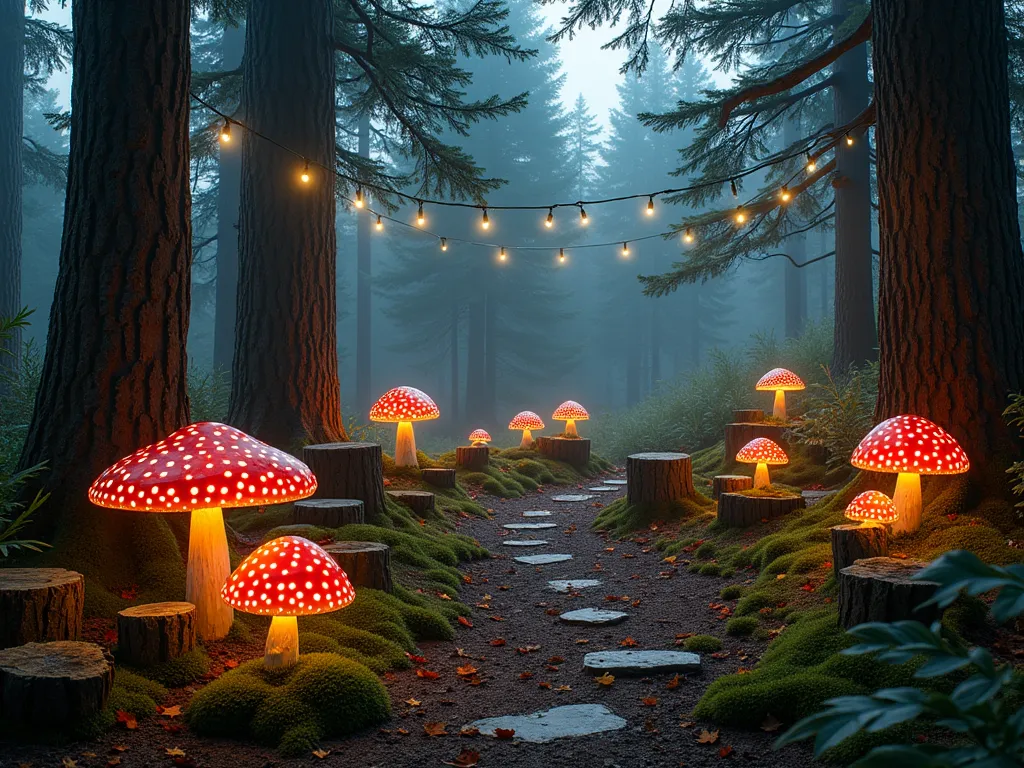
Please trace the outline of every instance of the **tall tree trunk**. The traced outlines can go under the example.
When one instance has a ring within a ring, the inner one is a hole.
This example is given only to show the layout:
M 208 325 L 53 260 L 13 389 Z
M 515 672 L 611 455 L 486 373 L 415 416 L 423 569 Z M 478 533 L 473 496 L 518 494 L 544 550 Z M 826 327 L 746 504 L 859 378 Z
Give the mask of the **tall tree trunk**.
M 461 424 L 459 417 L 459 391 L 460 387 L 459 342 L 460 310 L 458 303 L 453 301 L 451 307 L 450 336 L 450 415 L 451 423 L 455 429 Z
M 230 423 L 274 445 L 289 447 L 307 440 L 327 442 L 347 439 L 342 424 L 336 334 L 336 269 L 335 178 L 329 170 L 335 166 L 334 54 L 332 45 L 333 11 L 331 3 L 303 0 L 285 3 L 274 0 L 250 0 L 247 17 L 242 100 L 250 126 L 321 165 L 310 167 L 310 182 L 302 183 L 303 161 L 274 145 L 247 132 L 244 137 L 241 194 L 238 309 L 230 411 Z
M 234 351 L 238 280 L 239 204 L 242 151 L 240 131 L 235 130 L 232 144 L 222 144 L 219 159 L 217 245 L 216 267 L 217 271 L 214 338 L 214 369 L 231 372 Z M 237 69 L 241 64 L 244 51 L 245 32 L 243 27 L 225 24 L 221 44 L 221 67 L 226 71 Z
M 100 569 L 133 559 L 130 529 L 140 517 L 159 518 L 98 510 L 86 501 L 86 488 L 106 467 L 140 447 L 155 442 L 189 421 L 186 381 L 186 347 L 190 294 L 191 228 L 190 224 L 188 90 L 190 78 L 189 3 L 184 0 L 112 1 L 100 3 L 79 2 L 72 5 L 74 39 L 70 153 L 59 270 L 50 317 L 45 357 L 33 416 L 20 462 L 22 469 L 46 461 L 42 484 L 52 495 L 42 511 L 51 530 L 59 521 L 61 536 L 74 539 L 56 553 L 62 557 L 91 557 Z
M 970 3 L 939 0 L 925 4 L 878 0 L 873 4 L 880 215 L 880 384 L 877 417 L 908 413 L 928 417 L 950 431 L 968 453 L 975 477 L 993 479 L 992 488 L 1005 493 L 1004 469 L 1020 447 L 1001 416 L 1008 394 L 1024 387 L 1024 259 L 1021 248 L 1010 132 L 1006 33 L 1002 0 L 976 0 Z
M 23 164 L 22 160 L 25 10 L 25 0 L 0 0 L 0 318 L 12 318 L 21 308 L 22 207 Z M 5 389 L 3 375 L 15 373 L 19 366 L 21 343 L 20 331 L 16 330 L 11 339 L 0 348 L 0 395 Z
M 477 297 L 470 301 L 469 308 L 467 334 L 466 396 L 466 419 L 474 424 L 483 424 L 485 405 L 485 310 L 483 297 Z
M 835 212 L 836 242 L 834 312 L 835 317 L 833 366 L 838 372 L 877 358 L 872 275 L 870 154 L 867 134 L 860 134 L 851 148 L 842 141 L 836 151 Z M 851 121 L 867 107 L 871 94 L 867 64 L 867 45 L 863 44 L 840 57 L 833 67 L 833 92 L 834 123 L 837 128 Z M 845 20 L 852 7 L 860 3 L 856 0 L 831 0 L 836 19 Z
M 806 324 L 807 308 L 807 292 L 804 269 L 795 267 L 788 259 L 779 259 L 782 263 L 784 287 L 785 307 L 784 329 L 786 338 L 794 338 L 801 335 Z M 796 263 L 801 264 L 806 260 L 806 235 L 802 232 L 785 237 L 784 245 L 786 252 Z M 799 117 L 792 117 L 784 122 L 782 139 L 783 147 L 789 148 L 801 139 L 801 122 Z M 795 229 L 801 229 L 804 223 L 792 212 L 790 218 Z M 794 24 L 799 23 L 799 17 L 792 12 L 790 16 Z
M 370 215 L 365 212 L 357 215 L 357 269 L 356 292 L 356 359 L 355 363 L 356 393 L 356 405 L 360 413 L 368 412 L 374 401 L 375 394 L 372 388 L 372 333 L 371 329 L 372 297 L 372 252 Z M 360 116 L 358 123 L 358 152 L 361 157 L 370 158 L 370 122 L 368 113 Z
M 485 368 L 484 375 L 486 396 L 484 402 L 484 409 L 482 414 L 486 423 L 493 423 L 497 412 L 497 360 L 498 348 L 497 339 L 498 327 L 496 315 L 497 311 L 497 303 L 491 293 L 486 293 L 485 298 Z

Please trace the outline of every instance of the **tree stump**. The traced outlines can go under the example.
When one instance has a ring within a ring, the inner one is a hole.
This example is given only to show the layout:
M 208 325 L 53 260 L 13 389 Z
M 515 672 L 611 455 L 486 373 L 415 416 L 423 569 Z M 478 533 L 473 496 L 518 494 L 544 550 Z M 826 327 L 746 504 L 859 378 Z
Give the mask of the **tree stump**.
M 473 471 L 482 471 L 489 465 L 489 448 L 485 445 L 483 446 L 458 446 L 456 449 L 456 463 L 458 467 Z
M 390 561 L 390 550 L 387 545 L 374 542 L 358 542 L 347 541 L 331 543 L 323 547 L 346 573 L 351 583 L 356 587 L 370 588 L 389 592 L 393 592 L 393 586 Z
M 752 489 L 753 487 L 753 477 L 746 475 L 718 475 L 713 477 L 712 492 L 712 498 L 717 501 L 722 493 L 729 493 Z
M 75 640 L 80 636 L 83 619 L 84 591 L 84 577 L 79 573 L 59 568 L 0 568 L 0 648 L 7 648 L 33 642 L 65 640 Z
M 421 479 L 425 482 L 435 487 L 442 488 L 456 488 L 456 470 L 447 468 L 426 468 L 421 471 Z
M 841 570 L 854 564 L 858 560 L 879 557 L 886 557 L 888 553 L 888 533 L 885 525 L 877 523 L 867 523 L 863 525 L 857 524 L 838 525 L 831 528 L 831 539 L 833 570 L 838 583 Z
M 136 606 L 120 611 L 117 618 L 119 660 L 129 665 L 142 667 L 172 660 L 194 649 L 196 637 L 195 606 L 187 602 L 163 602 Z
M 668 503 L 695 496 L 695 491 L 692 478 L 691 458 L 688 454 L 667 452 L 653 452 L 628 455 L 626 463 L 627 485 L 627 504 L 647 504 Z
M 728 466 L 734 463 L 736 455 L 740 449 L 752 440 L 759 437 L 765 437 L 779 444 L 784 450 L 788 450 L 786 441 L 782 439 L 787 427 L 780 425 L 757 423 L 732 423 L 725 426 L 725 451 L 726 465 Z
M 778 496 L 750 496 L 740 493 L 722 493 L 718 500 L 717 518 L 724 525 L 731 527 L 744 527 L 783 516 L 797 509 L 803 509 L 806 505 L 804 498 L 800 495 Z
M 31 643 L 0 651 L 0 713 L 7 725 L 18 724 L 48 728 L 80 721 L 98 712 L 105 704 L 111 690 L 114 676 L 114 661 L 105 649 L 93 643 L 73 641 L 59 641 L 43 643 Z
M 435 510 L 435 498 L 433 493 L 424 491 L 410 490 L 397 490 L 387 492 L 392 499 L 401 503 L 407 506 L 422 519 L 432 515 Z
M 365 517 L 369 522 L 377 521 L 385 508 L 382 456 L 381 445 L 364 442 L 347 442 L 310 445 L 303 448 L 303 460 L 311 469 L 317 478 L 318 486 L 314 498 L 333 499 L 358 499 L 364 503 Z
M 552 459 L 565 462 L 578 468 L 586 467 L 589 463 L 591 451 L 591 440 L 583 438 L 571 438 L 549 437 L 543 439 L 537 438 L 537 448 L 540 453 Z
M 732 411 L 733 421 L 737 423 L 760 423 L 764 421 L 764 411 L 761 409 L 743 409 Z
M 311 498 L 294 502 L 295 518 L 295 523 L 310 525 L 327 528 L 337 528 L 351 524 L 362 524 L 364 520 L 364 502 L 357 499 L 320 499 Z
M 886 557 L 875 557 L 862 560 L 841 570 L 839 578 L 839 618 L 841 626 L 847 629 L 865 622 L 893 622 L 903 620 L 914 620 L 928 624 L 941 617 L 941 611 L 934 605 L 916 610 L 935 594 L 937 583 L 910 579 L 928 564 L 923 561 L 898 559 Z

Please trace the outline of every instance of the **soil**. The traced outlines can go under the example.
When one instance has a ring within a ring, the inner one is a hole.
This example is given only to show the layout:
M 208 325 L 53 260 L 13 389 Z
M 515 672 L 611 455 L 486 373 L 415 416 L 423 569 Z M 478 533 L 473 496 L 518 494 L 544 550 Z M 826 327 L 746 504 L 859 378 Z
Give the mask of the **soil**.
M 628 541 L 611 541 L 589 528 L 600 507 L 622 496 L 624 486 L 585 503 L 551 503 L 551 495 L 580 491 L 580 487 L 546 488 L 522 499 L 504 500 L 481 495 L 478 500 L 493 511 L 492 519 L 462 519 L 459 531 L 476 537 L 495 556 L 462 566 L 465 582 L 458 599 L 474 607 L 471 628 L 460 626 L 454 642 L 421 643 L 422 667 L 440 673 L 437 680 L 421 679 L 413 668 L 386 677 L 395 716 L 378 730 L 320 745 L 331 754 L 286 760 L 270 749 L 239 742 L 194 737 L 179 717 L 148 717 L 132 732 L 119 725 L 96 742 L 50 747 L 5 744 L 0 752 L 0 766 L 61 766 L 65 757 L 81 766 L 105 766 L 115 757 L 121 766 L 178 765 L 226 768 L 306 765 L 436 767 L 455 760 L 463 748 L 478 751 L 480 768 L 536 768 L 546 766 L 677 768 L 681 766 L 721 766 L 729 761 L 758 766 L 807 766 L 812 762 L 809 750 L 801 746 L 773 751 L 775 733 L 721 729 L 715 743 L 698 743 L 702 730 L 719 731 L 713 724 L 692 722 L 688 714 L 713 679 L 755 665 L 766 644 L 724 635 L 725 616 L 708 604 L 735 606 L 719 598 L 720 589 L 745 577 L 725 579 L 688 573 L 683 563 L 664 563 L 645 532 Z M 565 704 L 603 704 L 629 723 L 623 730 L 538 744 L 459 734 L 460 729 L 478 718 L 537 712 Z M 671 688 L 672 675 L 659 674 L 646 678 L 617 677 L 611 686 L 599 685 L 581 663 L 586 652 L 624 648 L 673 649 L 689 634 L 712 634 L 725 644 L 717 659 L 704 653 L 702 674 L 683 677 Z M 569 626 L 557 620 L 558 613 L 587 607 L 626 611 L 630 618 L 616 627 Z M 262 653 L 262 640 L 246 644 L 217 644 L 210 649 L 216 672 Z M 523 510 L 550 509 L 559 528 L 535 532 L 503 530 L 502 524 L 524 520 Z M 602 586 L 562 595 L 546 586 L 550 579 L 599 578 Z M 574 560 L 538 567 L 514 563 L 516 554 L 572 553 Z M 523 550 L 500 547 L 504 537 L 547 539 L 549 545 Z M 187 705 L 191 689 L 174 690 L 164 706 Z M 423 726 L 443 722 L 448 735 L 430 737 Z M 469 665 L 477 669 L 475 676 L 460 676 L 456 670 Z M 176 747 L 186 754 L 176 759 L 166 753 Z

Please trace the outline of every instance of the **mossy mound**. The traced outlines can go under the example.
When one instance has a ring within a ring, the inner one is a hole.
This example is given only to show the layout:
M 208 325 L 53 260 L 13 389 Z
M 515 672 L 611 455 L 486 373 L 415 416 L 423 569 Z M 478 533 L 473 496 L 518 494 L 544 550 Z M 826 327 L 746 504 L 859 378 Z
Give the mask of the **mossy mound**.
M 741 616 L 730 619 L 726 624 L 726 634 L 738 637 L 747 637 L 753 634 L 758 627 L 758 621 L 757 617 L 751 616 Z
M 713 653 L 722 649 L 723 645 L 722 641 L 718 638 L 711 635 L 699 634 L 686 639 L 684 643 L 685 650 L 696 653 Z
M 210 670 L 210 659 L 203 648 L 195 649 L 175 659 L 148 667 L 142 668 L 135 668 L 125 665 L 119 665 L 117 674 L 121 675 L 123 671 L 129 671 L 169 688 L 177 688 L 182 687 L 198 680 Z
M 740 598 L 743 594 L 743 587 L 737 584 L 733 584 L 723 588 L 720 592 L 720 598 L 727 600 L 732 600 Z
M 253 660 L 221 676 L 196 694 L 185 713 L 190 728 L 200 735 L 252 739 L 264 744 L 276 746 L 286 756 L 296 756 L 309 753 L 321 739 L 343 737 L 383 722 L 390 716 L 390 701 L 387 691 L 371 670 L 356 661 L 331 653 L 301 655 L 296 665 L 283 670 L 266 670 L 261 659 Z
M 491 448 L 489 465 L 481 471 L 469 471 L 458 468 L 459 482 L 477 488 L 488 494 L 504 498 L 518 498 L 535 491 L 545 484 L 570 485 L 585 480 L 612 469 L 614 465 L 593 453 L 587 467 L 580 469 L 566 463 L 551 459 L 532 449 L 516 448 L 503 449 Z M 447 466 L 455 466 L 455 453 L 441 455 L 438 459 Z
M 774 483 L 766 487 L 755 489 L 750 489 L 734 492 L 740 495 L 756 498 L 789 498 L 800 495 L 800 489 L 778 483 Z
M 629 504 L 626 498 L 620 498 L 602 509 L 594 521 L 593 527 L 598 530 L 607 531 L 616 536 L 622 536 L 634 531 L 649 527 L 653 524 L 672 522 L 684 522 L 691 525 L 695 525 L 708 522 L 714 518 L 714 502 L 699 492 L 694 497 L 663 505 Z

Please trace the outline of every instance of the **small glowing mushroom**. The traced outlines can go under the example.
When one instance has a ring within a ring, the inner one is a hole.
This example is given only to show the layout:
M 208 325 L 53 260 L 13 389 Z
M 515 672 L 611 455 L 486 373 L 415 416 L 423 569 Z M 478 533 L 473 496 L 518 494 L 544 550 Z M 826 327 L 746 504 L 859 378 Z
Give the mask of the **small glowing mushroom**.
M 491 441 L 491 437 L 487 431 L 483 429 L 475 429 L 470 434 L 468 438 L 473 446 L 486 446 L 487 443 Z
M 767 438 L 759 437 L 749 442 L 737 453 L 735 458 L 738 462 L 756 464 L 754 479 L 754 489 L 770 486 L 768 466 L 781 466 L 789 463 L 788 457 L 784 450 L 775 442 Z
M 858 495 L 849 503 L 844 512 L 845 517 L 852 520 L 859 521 L 865 526 L 873 523 L 890 524 L 896 521 L 899 517 L 895 504 L 892 499 L 882 492 L 875 490 L 869 490 Z
M 539 415 L 531 411 L 526 410 L 517 414 L 509 423 L 509 430 L 522 430 L 522 438 L 520 444 L 520 448 L 528 449 L 534 447 L 534 441 L 531 430 L 536 429 L 543 429 L 545 426 Z
M 431 398 L 419 389 L 407 386 L 400 386 L 390 390 L 380 397 L 372 407 L 369 416 L 372 421 L 398 424 L 396 437 L 395 462 L 398 467 L 418 467 L 413 427 L 412 422 L 439 418 L 439 409 Z
M 775 391 L 773 416 L 783 420 L 787 419 L 785 395 L 785 391 L 800 391 L 806 388 L 804 383 L 795 373 L 783 368 L 775 368 L 766 373 L 757 383 L 755 387 L 756 391 Z
M 893 533 L 911 533 L 920 529 L 922 508 L 920 475 L 948 475 L 966 473 L 970 467 L 968 457 L 955 439 L 939 426 L 924 418 L 912 415 L 900 415 L 881 422 L 868 433 L 853 452 L 850 464 L 860 469 L 889 473 L 899 473 L 893 498 L 899 516 L 893 527 Z
M 578 434 L 576 429 L 575 422 L 589 419 L 589 415 L 585 408 L 577 402 L 572 400 L 568 400 L 559 405 L 551 417 L 555 420 L 566 421 L 564 432 L 564 437 L 577 438 Z
M 226 580 L 219 592 L 225 604 L 246 613 L 272 616 L 265 646 L 264 664 L 268 668 L 289 667 L 297 661 L 299 650 L 297 617 L 332 612 L 348 606 L 355 598 L 355 591 L 346 574 L 322 548 L 307 539 L 295 536 L 284 536 L 268 542 L 251 553 Z
M 220 600 L 220 588 L 230 573 L 229 553 L 221 508 L 249 507 L 283 503 L 312 496 L 318 486 L 315 476 L 303 462 L 230 426 L 213 422 L 201 422 L 179 429 L 161 441 L 136 451 L 105 470 L 87 491 L 89 500 L 98 506 L 139 512 L 160 513 L 191 512 L 186 585 L 186 599 L 196 606 L 196 632 L 203 640 L 214 640 L 226 636 L 233 621 L 232 609 Z

